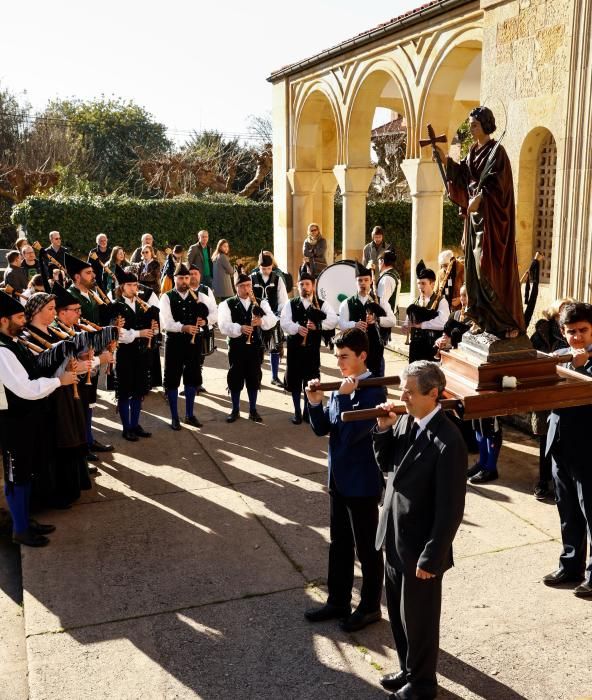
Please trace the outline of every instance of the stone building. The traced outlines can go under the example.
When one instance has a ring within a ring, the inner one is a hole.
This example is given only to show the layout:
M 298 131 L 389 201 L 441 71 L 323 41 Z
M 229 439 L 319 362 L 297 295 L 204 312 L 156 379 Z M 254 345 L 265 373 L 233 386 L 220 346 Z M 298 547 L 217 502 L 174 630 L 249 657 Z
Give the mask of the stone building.
M 441 245 L 443 187 L 429 149 L 420 149 L 418 143 L 429 122 L 450 141 L 472 107 L 486 103 L 495 111 L 500 132 L 506 127 L 504 144 L 513 165 L 517 212 L 517 248 L 520 271 L 526 269 L 536 249 L 545 253 L 540 303 L 566 293 L 589 302 L 592 249 L 590 210 L 592 179 L 592 72 L 589 67 L 592 32 L 592 3 L 588 0 L 436 0 L 304 60 L 277 70 L 269 78 L 273 86 L 274 170 L 274 251 L 281 265 L 294 272 L 300 262 L 302 243 L 309 221 L 319 221 L 331 247 L 334 221 L 333 197 L 338 186 L 343 198 L 343 257 L 358 257 L 366 236 L 365 213 L 368 186 L 375 172 L 369 154 L 374 113 L 379 106 L 404 115 L 408 133 L 406 157 L 402 166 L 410 187 L 413 209 L 411 270 L 419 258 L 434 266 Z

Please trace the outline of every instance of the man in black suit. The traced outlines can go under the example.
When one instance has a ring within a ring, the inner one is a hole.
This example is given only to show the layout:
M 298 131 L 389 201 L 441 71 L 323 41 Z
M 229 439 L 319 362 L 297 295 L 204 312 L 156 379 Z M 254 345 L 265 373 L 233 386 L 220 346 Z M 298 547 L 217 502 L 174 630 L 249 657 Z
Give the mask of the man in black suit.
M 65 267 L 65 256 L 68 249 L 61 245 L 61 235 L 59 231 L 53 231 L 49 233 L 50 245 L 43 250 L 48 254 L 63 267 Z M 58 269 L 54 263 L 48 260 L 47 256 L 45 256 L 45 261 L 47 276 L 51 277 L 54 269 Z
M 382 677 L 381 684 L 385 689 L 396 691 L 391 697 L 400 700 L 426 700 L 437 696 L 436 668 L 438 659 L 442 579 L 444 572 L 453 565 L 452 542 L 463 517 L 466 487 L 467 451 L 461 433 L 440 408 L 439 399 L 445 386 L 445 376 L 435 363 L 422 360 L 409 365 L 402 374 L 402 396 L 408 413 L 400 418 L 390 411 L 388 417 L 378 419 L 378 427 L 373 437 L 375 455 L 380 469 L 389 473 L 384 501 L 376 536 L 376 546 L 379 550 L 385 540 L 387 605 L 401 670 Z M 392 409 L 393 403 L 385 403 L 382 407 Z

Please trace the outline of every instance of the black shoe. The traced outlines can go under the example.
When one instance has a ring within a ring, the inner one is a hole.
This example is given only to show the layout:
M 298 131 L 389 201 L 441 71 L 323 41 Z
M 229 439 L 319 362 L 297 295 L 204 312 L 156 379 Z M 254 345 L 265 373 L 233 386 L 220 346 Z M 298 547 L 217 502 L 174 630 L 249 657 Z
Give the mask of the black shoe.
M 283 388 L 284 386 L 283 382 L 278 378 L 275 378 L 271 380 L 271 384 L 275 386 Z
M 308 411 L 305 411 L 303 414 L 302 419 L 304 423 L 310 424 L 310 419 Z
M 344 620 L 340 621 L 339 626 L 344 632 L 355 632 L 360 630 L 371 624 L 381 620 L 381 612 L 380 610 L 370 613 L 366 613 L 358 609 L 352 613 L 349 617 Z
M 48 545 L 50 541 L 48 538 L 41 534 L 37 534 L 30 530 L 20 535 L 12 535 L 12 542 L 15 544 L 24 545 L 32 547 L 42 547 Z
M 89 449 L 94 452 L 113 452 L 113 445 L 107 444 L 105 445 L 96 440 L 94 440 Z
M 152 433 L 144 430 L 141 425 L 138 424 L 138 425 L 131 429 L 131 433 L 132 432 L 137 436 L 143 438 L 148 438 L 152 436 Z
M 207 393 L 207 392 L 206 388 L 202 385 L 201 385 L 197 387 L 196 388 L 196 392 L 197 394 L 202 393 Z
M 583 582 L 574 589 L 573 592 L 575 596 L 583 598 L 592 598 L 592 582 Z
M 138 441 L 139 439 L 135 433 L 130 430 L 125 430 L 123 431 L 122 432 L 122 436 L 125 440 L 132 441 Z
M 534 495 L 536 500 L 543 501 L 548 499 L 553 498 L 553 491 L 549 486 L 548 482 L 540 481 L 535 486 L 534 491 Z
M 432 700 L 437 697 L 437 689 L 430 691 L 417 691 L 411 684 L 407 683 L 404 686 L 394 693 L 390 695 L 390 698 L 394 700 Z
M 199 428 L 203 427 L 203 424 L 194 416 L 185 416 L 184 421 L 185 423 L 197 428 Z
M 86 456 L 87 461 L 92 462 L 97 462 L 99 461 L 99 457 L 95 454 L 91 452 L 88 452 Z
M 351 613 L 351 607 L 340 607 L 327 603 L 320 607 L 312 608 L 305 611 L 304 615 L 307 620 L 311 622 L 319 622 L 334 619 L 341 619 L 349 617 Z
M 302 417 L 300 414 L 296 414 L 292 417 L 291 421 L 294 425 L 298 425 L 302 424 Z
M 474 484 L 482 484 L 497 480 L 499 476 L 497 470 L 487 470 L 483 469 L 477 474 L 469 479 L 469 483 Z
M 95 466 L 90 466 L 90 465 L 87 467 L 89 475 L 97 475 L 99 472 L 98 468 Z
M 263 420 L 259 413 L 255 410 L 256 411 L 251 411 L 249 414 L 249 419 L 253 421 L 258 423 L 262 423 L 264 421 Z
M 548 586 L 557 586 L 566 583 L 570 583 L 574 582 L 578 583 L 583 580 L 584 576 L 570 573 L 563 569 L 559 569 L 541 578 L 543 583 Z
M 407 684 L 406 675 L 405 671 L 400 671 L 397 673 L 390 673 L 382 676 L 379 682 L 383 688 L 389 691 L 396 691 L 403 687 L 403 686 Z
M 180 420 L 177 418 L 172 418 L 171 423 L 170 425 L 172 430 L 176 431 L 180 431 L 182 429 L 180 424 Z
M 467 470 L 467 478 L 469 479 L 474 476 L 476 476 L 481 470 L 482 472 L 482 466 L 477 462 L 471 467 Z
M 56 527 L 50 524 L 43 524 L 33 519 L 29 519 L 29 531 L 34 534 L 38 534 L 45 535 L 55 531 Z
M 239 417 L 240 419 L 240 413 L 237 411 L 232 411 L 226 418 L 226 423 L 231 423 L 235 422 Z

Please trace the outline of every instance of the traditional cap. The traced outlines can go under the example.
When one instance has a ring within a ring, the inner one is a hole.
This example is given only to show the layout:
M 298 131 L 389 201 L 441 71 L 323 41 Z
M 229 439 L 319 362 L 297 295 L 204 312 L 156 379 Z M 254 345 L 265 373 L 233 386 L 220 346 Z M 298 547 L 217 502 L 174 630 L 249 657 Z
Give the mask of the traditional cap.
M 8 318 L 19 313 L 24 313 L 24 308 L 16 299 L 2 291 L 0 291 L 0 317 L 6 317 Z
M 450 250 L 444 250 L 439 254 L 438 258 L 438 262 L 440 266 L 449 264 L 451 260 L 454 256 L 453 252 Z
M 305 281 L 309 281 L 314 282 L 314 278 L 313 277 L 310 273 L 305 270 L 300 273 L 299 277 L 298 282 Z
M 55 295 L 43 292 L 36 292 L 30 296 L 25 305 L 25 314 L 28 322 L 42 309 L 53 300 L 56 298 Z
M 65 253 L 65 266 L 68 274 L 71 279 L 73 279 L 74 275 L 80 273 L 84 270 L 88 268 L 92 268 L 91 263 L 83 261 L 73 256 L 68 253 Z
M 252 281 L 250 277 L 250 276 L 247 275 L 243 273 L 241 273 L 237 275 L 235 282 L 236 285 Z
M 174 271 L 174 276 L 189 276 L 190 272 L 190 271 L 184 263 L 178 263 Z
M 386 250 L 379 258 L 383 259 L 385 265 L 393 266 L 396 261 L 396 253 L 391 250 Z
M 372 277 L 372 271 L 367 268 L 361 264 L 356 260 L 355 267 L 355 274 L 356 278 L 361 277 Z
M 71 305 L 75 305 L 80 303 L 78 299 L 77 299 L 65 289 L 58 282 L 54 282 L 52 289 L 52 293 L 55 297 L 56 301 L 56 309 L 61 309 Z
M 273 265 L 273 260 L 272 256 L 266 253 L 262 250 L 261 251 L 259 255 L 258 262 L 258 266 L 268 267 Z
M 425 267 L 418 272 L 417 277 L 419 279 L 427 279 L 433 282 L 436 280 L 436 275 L 434 271 Z
M 197 270 L 201 275 L 201 271 L 200 269 L 197 265 L 193 264 L 191 264 L 189 268 L 190 271 Z
M 138 282 L 138 277 L 132 271 L 128 271 L 129 267 L 125 270 L 118 265 L 116 265 L 115 268 L 114 273 L 118 282 L 120 286 L 126 283 Z

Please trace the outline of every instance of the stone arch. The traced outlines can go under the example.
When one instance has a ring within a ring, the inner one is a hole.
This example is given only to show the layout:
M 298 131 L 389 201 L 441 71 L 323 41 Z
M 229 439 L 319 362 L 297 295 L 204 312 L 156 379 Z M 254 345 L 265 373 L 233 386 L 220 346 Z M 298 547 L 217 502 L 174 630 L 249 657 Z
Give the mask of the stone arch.
M 291 162 L 293 167 L 297 169 L 316 170 L 332 169 L 336 163 L 340 162 L 340 155 L 342 148 L 342 126 L 336 99 L 329 87 L 317 82 L 309 86 L 296 109 L 292 138 L 293 150 Z
M 478 26 L 470 27 L 452 35 L 440 50 L 436 58 L 430 65 L 425 67 L 424 83 L 418 113 L 418 126 L 424 135 L 428 122 L 432 124 L 437 133 L 445 133 L 450 143 L 458 127 L 467 117 L 470 110 L 481 102 L 480 87 L 482 43 L 482 30 Z M 416 151 L 416 157 L 422 155 Z
M 556 139 L 548 128 L 541 126 L 531 130 L 525 138 L 520 151 L 516 209 L 516 219 L 517 231 L 516 242 L 519 265 L 520 269 L 526 269 L 534 253 L 538 249 L 545 253 L 545 259 L 541 266 L 541 284 L 550 283 L 554 224 L 553 214 L 556 191 L 557 151 Z
M 348 91 L 350 96 L 348 109 L 345 121 L 345 134 L 344 153 L 346 165 L 354 167 L 365 167 L 369 165 L 370 142 L 373 118 L 377 107 L 385 107 L 405 115 L 409 131 L 414 119 L 413 102 L 403 72 L 399 73 L 398 66 L 393 59 L 378 59 L 365 66 L 363 71 L 353 79 Z

